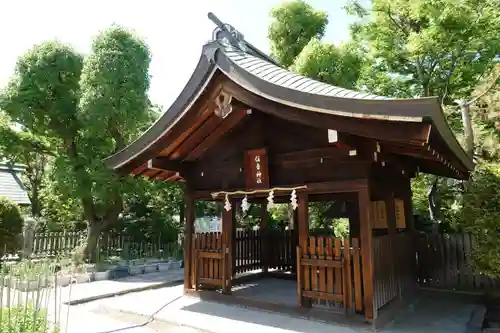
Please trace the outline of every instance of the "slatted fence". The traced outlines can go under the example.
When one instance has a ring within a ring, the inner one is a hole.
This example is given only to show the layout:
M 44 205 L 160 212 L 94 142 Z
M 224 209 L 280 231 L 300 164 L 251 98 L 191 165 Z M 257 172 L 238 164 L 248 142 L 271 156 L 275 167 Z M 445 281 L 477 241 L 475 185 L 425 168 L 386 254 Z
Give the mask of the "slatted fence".
M 420 286 L 425 287 L 452 290 L 456 290 L 476 292 L 484 292 L 489 290 L 498 289 L 500 286 L 500 279 L 492 279 L 474 270 L 473 265 L 473 252 L 476 245 L 475 238 L 470 234 L 465 233 L 461 234 L 422 234 L 418 236 L 417 245 L 417 259 L 418 265 L 417 278 Z
M 296 247 L 297 243 L 296 238 L 296 230 L 290 230 L 270 229 L 268 232 L 268 259 L 269 269 L 276 269 L 282 271 L 292 271 L 296 264 Z
M 152 237 L 146 241 L 142 242 L 133 241 L 131 237 L 127 235 L 110 233 L 102 234 L 98 242 L 99 258 L 104 258 L 112 256 L 126 256 L 130 258 L 136 258 L 157 256 L 161 257 L 176 256 L 181 249 L 180 243 L 174 242 L 165 244 L 161 240 L 161 236 L 156 237 Z M 85 241 L 87 234 L 84 230 L 80 232 L 59 232 L 35 233 L 33 237 L 32 256 L 37 257 L 69 256 L 77 246 L 82 244 Z
M 235 249 L 235 273 L 238 274 L 260 269 L 262 268 L 262 256 L 263 242 L 261 230 L 236 230 Z
M 361 269 L 359 239 L 346 240 L 322 236 L 310 236 L 307 242 L 296 248 L 297 254 L 298 292 L 299 302 L 303 305 L 308 302 L 322 307 L 352 309 L 362 312 L 363 306 L 361 286 Z
M 226 260 L 224 260 L 224 256 L 225 248 L 222 242 L 222 233 L 218 232 L 208 232 L 206 233 L 194 233 L 194 243 L 193 241 L 194 254 L 193 269 L 195 280 L 195 288 L 206 287 L 223 288 L 226 280 Z

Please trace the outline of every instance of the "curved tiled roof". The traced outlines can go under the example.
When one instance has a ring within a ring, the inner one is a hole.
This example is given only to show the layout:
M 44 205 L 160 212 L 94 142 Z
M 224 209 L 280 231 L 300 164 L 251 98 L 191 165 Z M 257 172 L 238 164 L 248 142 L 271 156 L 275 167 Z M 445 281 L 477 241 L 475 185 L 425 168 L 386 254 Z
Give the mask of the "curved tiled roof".
M 354 99 L 379 100 L 390 100 L 391 98 L 355 91 L 338 87 L 315 80 L 284 69 L 271 63 L 266 60 L 257 57 L 230 46 L 224 47 L 224 53 L 230 60 L 243 69 L 261 79 L 276 85 L 306 93 L 335 97 Z
M 114 169 L 119 168 L 138 156 L 144 153 L 144 158 L 149 158 L 150 150 L 158 149 L 159 139 L 174 126 L 200 95 L 216 71 L 222 72 L 231 80 L 244 89 L 272 101 L 307 111 L 326 113 L 338 116 L 410 122 L 432 122 L 437 131 L 449 147 L 467 169 L 473 169 L 473 163 L 459 144 L 447 123 L 438 100 L 433 97 L 409 99 L 398 99 L 359 92 L 330 85 L 292 72 L 278 66 L 275 61 L 242 39 L 236 40 L 236 34 L 225 31 L 204 46 L 199 62 L 189 81 L 177 99 L 163 115 L 140 137 L 125 148 L 107 159 L 107 164 Z

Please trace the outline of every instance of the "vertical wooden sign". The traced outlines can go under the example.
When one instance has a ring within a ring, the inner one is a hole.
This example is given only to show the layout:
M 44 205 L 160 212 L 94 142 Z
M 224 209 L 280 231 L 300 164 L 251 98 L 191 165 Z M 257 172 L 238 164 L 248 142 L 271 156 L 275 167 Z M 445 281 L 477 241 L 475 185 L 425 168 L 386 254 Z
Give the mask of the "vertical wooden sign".
M 246 150 L 244 159 L 245 171 L 245 178 L 246 188 L 248 189 L 269 188 L 268 158 L 267 153 L 267 149 L 263 148 L 264 149 L 260 149 Z
M 405 214 L 404 205 L 404 201 L 400 199 L 395 199 L 395 206 L 396 224 L 396 228 L 398 229 L 402 229 L 406 228 Z
M 373 228 L 376 229 L 384 229 L 388 228 L 387 221 L 387 217 L 385 203 L 384 201 L 374 201 L 373 203 L 372 201 L 373 221 Z

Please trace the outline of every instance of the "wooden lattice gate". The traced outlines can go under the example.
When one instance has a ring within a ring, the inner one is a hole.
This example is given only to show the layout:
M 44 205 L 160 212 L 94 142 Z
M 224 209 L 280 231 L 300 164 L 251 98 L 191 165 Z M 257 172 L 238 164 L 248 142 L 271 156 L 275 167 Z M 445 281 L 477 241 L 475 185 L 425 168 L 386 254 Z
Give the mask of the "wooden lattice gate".
M 311 236 L 305 243 L 297 247 L 297 276 L 299 305 L 304 306 L 316 304 L 322 307 L 347 310 L 351 308 L 361 312 L 363 308 L 362 296 L 360 255 L 358 239 L 352 239 L 352 246 L 350 241 L 336 238 L 320 236 L 316 237 Z
M 205 288 L 214 289 L 220 289 L 225 290 L 228 279 L 227 276 L 227 268 L 226 251 L 225 246 L 222 241 L 222 233 L 218 232 L 211 232 L 207 233 L 196 233 L 194 236 L 194 265 L 193 269 L 194 275 L 194 281 L 195 289 Z

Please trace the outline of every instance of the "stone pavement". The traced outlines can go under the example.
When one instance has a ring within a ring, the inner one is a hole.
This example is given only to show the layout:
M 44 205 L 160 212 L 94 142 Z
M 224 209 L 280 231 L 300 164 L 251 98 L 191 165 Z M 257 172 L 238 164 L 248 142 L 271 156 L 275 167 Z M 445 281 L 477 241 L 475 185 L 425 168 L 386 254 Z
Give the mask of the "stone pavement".
M 105 299 L 84 305 L 87 311 L 100 312 L 104 309 L 109 313 L 130 313 L 141 314 L 147 317 L 157 312 L 153 317 L 159 321 L 170 323 L 175 325 L 193 328 L 206 332 L 219 333 L 233 333 L 237 331 L 248 333 L 268 333 L 300 333 L 323 333 L 327 331 L 339 333 L 350 333 L 367 332 L 367 330 L 356 329 L 348 327 L 323 323 L 267 312 L 249 309 L 217 303 L 204 301 L 194 298 L 182 296 L 183 285 L 141 292 L 118 297 Z
M 433 297 L 425 296 L 419 297 L 415 303 L 406 309 L 401 311 L 396 317 L 393 322 L 388 325 L 383 332 L 392 333 L 397 333 L 401 332 L 408 333 L 429 333 L 433 332 L 442 333 L 460 333 L 479 332 L 476 327 L 472 327 L 471 320 L 477 321 L 473 316 L 478 312 L 483 312 L 482 318 L 477 318 L 480 322 L 475 324 L 480 326 L 484 317 L 484 306 L 464 301 L 465 300 L 439 298 L 438 294 Z
M 200 300 L 195 298 L 182 296 L 183 285 L 175 286 L 141 292 L 118 297 L 105 299 L 84 305 L 87 311 L 97 313 L 106 312 L 110 314 L 129 314 L 142 315 L 146 318 L 154 314 L 154 318 L 159 321 L 175 325 L 194 328 L 202 331 L 216 333 L 234 333 L 234 331 L 268 333 L 312 333 L 329 331 L 339 333 L 354 333 L 371 331 L 369 327 L 349 327 L 298 318 L 294 318 L 284 315 Z M 463 333 L 467 332 L 469 322 L 473 313 L 479 306 L 469 303 L 421 296 L 414 306 L 400 313 L 392 323 L 380 332 L 395 333 Z

